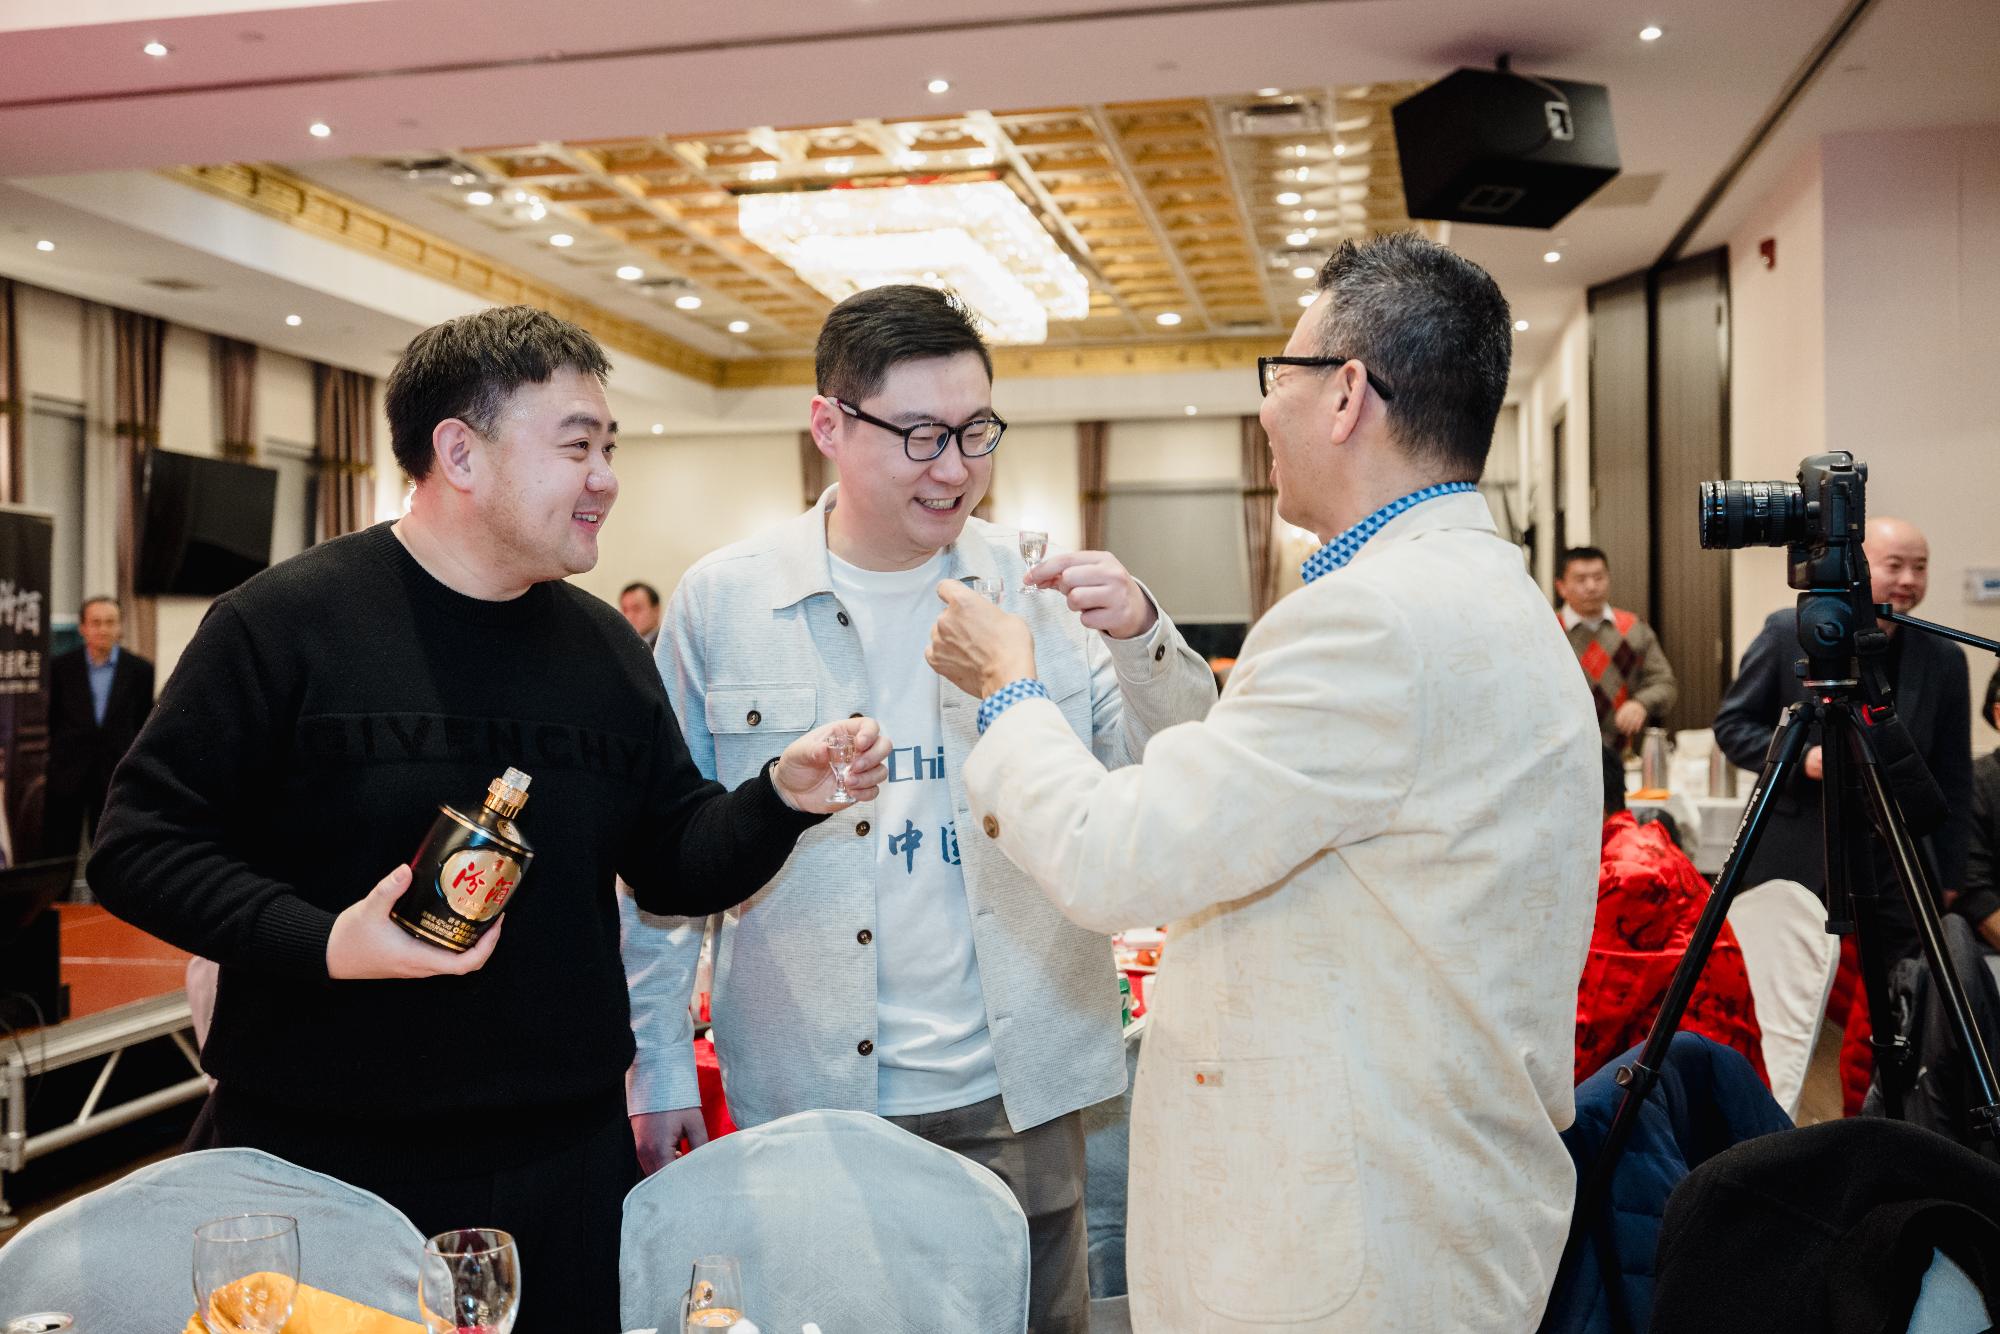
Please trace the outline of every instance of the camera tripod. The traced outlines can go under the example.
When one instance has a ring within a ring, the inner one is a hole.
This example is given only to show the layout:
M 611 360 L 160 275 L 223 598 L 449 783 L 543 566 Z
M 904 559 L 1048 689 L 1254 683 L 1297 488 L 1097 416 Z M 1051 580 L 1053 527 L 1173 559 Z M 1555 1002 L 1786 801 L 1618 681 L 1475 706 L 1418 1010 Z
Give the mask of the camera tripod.
M 1814 723 L 1820 728 L 1823 772 L 1821 792 L 1829 933 L 1855 931 L 1885 1111 L 1898 1120 L 1917 1076 L 1914 1049 L 1890 1028 L 1889 966 L 1879 935 L 1879 914 L 1887 899 L 1877 887 L 1863 810 L 1884 846 L 1928 964 L 1934 993 L 1944 1002 L 1976 1095 L 1968 1118 L 1975 1135 L 2000 1139 L 2000 1084 L 1945 946 L 1930 870 L 1911 831 L 1913 818 L 1926 833 L 1944 819 L 1945 800 L 1898 717 L 1880 664 L 1889 642 L 1877 619 L 2000 653 L 2000 643 L 1897 613 L 1889 606 L 1871 604 L 1866 562 L 1859 549 L 1857 502 L 1853 538 L 1818 545 L 1811 560 L 1795 547 L 1793 587 L 1800 587 L 1798 626 L 1806 700 L 1789 706 L 1776 730 L 1725 863 L 1638 1057 L 1615 1074 L 1624 1094 L 1580 1192 L 1554 1291 L 1565 1292 L 1586 1238 L 1597 1228 L 1608 1296 L 1619 1327 L 1628 1326 L 1616 1261 L 1604 1224 L 1615 1170 L 1659 1077 L 1663 1061 L 1767 822 L 1772 803 L 1803 759 Z

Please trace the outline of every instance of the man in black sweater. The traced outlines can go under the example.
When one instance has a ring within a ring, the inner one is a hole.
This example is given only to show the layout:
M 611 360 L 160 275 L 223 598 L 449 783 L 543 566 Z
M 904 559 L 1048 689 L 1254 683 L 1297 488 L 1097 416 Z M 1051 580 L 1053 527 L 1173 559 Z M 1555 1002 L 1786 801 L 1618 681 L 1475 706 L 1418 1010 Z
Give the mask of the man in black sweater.
M 883 776 L 888 743 L 870 719 L 844 720 L 808 734 L 733 793 L 703 779 L 690 759 L 655 666 L 615 610 L 561 580 L 595 565 L 599 530 L 617 494 L 604 355 L 587 333 L 541 312 L 519 307 L 472 314 L 417 335 L 388 381 L 387 406 L 397 460 L 416 483 L 408 516 L 310 549 L 216 600 L 113 785 L 88 880 L 117 914 L 222 966 L 203 1066 L 218 1079 L 189 1145 L 258 1147 L 382 1194 L 427 1234 L 476 1225 L 514 1234 L 532 1295 L 516 1333 L 616 1331 L 621 1197 L 640 1177 L 622 1087 L 633 1054 L 613 887 L 621 875 L 649 911 L 700 916 L 738 904 L 779 871 L 798 835 L 832 808 L 827 736 L 849 731 L 859 752 L 847 785 L 864 800 Z M 518 823 L 537 854 L 503 921 L 465 955 L 409 937 L 388 916 L 410 879 L 409 859 L 444 802 L 472 810 L 488 782 L 511 765 L 530 774 L 533 794 Z

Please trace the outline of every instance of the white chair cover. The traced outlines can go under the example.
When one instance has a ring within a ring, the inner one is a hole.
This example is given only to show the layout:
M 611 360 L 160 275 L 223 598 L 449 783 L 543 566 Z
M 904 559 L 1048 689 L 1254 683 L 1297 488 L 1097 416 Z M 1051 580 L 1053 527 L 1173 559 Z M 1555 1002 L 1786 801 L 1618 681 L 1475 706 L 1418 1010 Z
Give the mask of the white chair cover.
M 1726 916 L 1742 950 L 1762 1039 L 1762 1051 L 1774 1098 L 1794 1121 L 1839 960 L 1839 939 L 1825 932 L 1826 913 L 1817 896 L 1796 881 L 1769 881 L 1740 893 Z
M 301 1282 L 412 1320 L 420 1320 L 417 1291 L 418 1259 L 425 1239 L 405 1216 L 378 1196 L 255 1149 L 223 1148 L 182 1154 L 145 1167 L 37 1218 L 0 1249 L 0 1304 L 9 1315 L 35 1311 L 67 1311 L 86 1334 L 154 1334 L 181 1329 L 195 1308 L 191 1272 L 194 1228 L 213 1218 L 250 1213 L 284 1214 L 298 1219 Z
M 724 1137 L 674 1162 L 635 1187 L 625 1200 L 620 1259 L 622 1325 L 673 1330 L 695 1257 L 718 1253 L 740 1261 L 747 1317 L 765 1331 L 796 1331 L 810 1321 L 829 1331 L 866 1330 L 871 1334 L 928 1334 L 949 1329 L 998 1334 L 1026 1331 L 1030 1252 L 1026 1219 L 1008 1188 L 991 1171 L 868 1113 L 823 1110 L 799 1113 Z

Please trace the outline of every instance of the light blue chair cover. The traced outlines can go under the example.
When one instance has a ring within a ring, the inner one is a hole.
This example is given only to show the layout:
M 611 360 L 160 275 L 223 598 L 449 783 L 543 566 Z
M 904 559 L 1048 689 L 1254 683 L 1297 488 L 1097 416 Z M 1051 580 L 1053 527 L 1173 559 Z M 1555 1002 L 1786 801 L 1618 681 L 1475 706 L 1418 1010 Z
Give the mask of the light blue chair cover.
M 620 1260 L 623 1327 L 673 1330 L 695 1257 L 718 1253 L 740 1261 L 746 1316 L 769 1334 L 817 1323 L 825 1331 L 867 1330 L 871 1334 L 932 1334 L 936 1331 L 1018 1334 L 1026 1329 L 1029 1274 L 1028 1223 L 1008 1188 L 987 1169 L 865 1112 L 825 1110 L 799 1113 L 721 1138 L 677 1160 L 635 1187 L 625 1200 Z
M 181 1330 L 195 1306 L 191 1273 L 194 1229 L 205 1221 L 232 1215 L 269 1212 L 298 1219 L 301 1282 L 409 1319 L 419 1320 L 417 1274 L 424 1238 L 401 1212 L 369 1192 L 258 1150 L 224 1147 L 183 1154 L 149 1165 L 38 1218 L 0 1248 L 0 1304 L 9 1315 L 35 1311 L 67 1311 L 84 1334 L 155 1334 Z

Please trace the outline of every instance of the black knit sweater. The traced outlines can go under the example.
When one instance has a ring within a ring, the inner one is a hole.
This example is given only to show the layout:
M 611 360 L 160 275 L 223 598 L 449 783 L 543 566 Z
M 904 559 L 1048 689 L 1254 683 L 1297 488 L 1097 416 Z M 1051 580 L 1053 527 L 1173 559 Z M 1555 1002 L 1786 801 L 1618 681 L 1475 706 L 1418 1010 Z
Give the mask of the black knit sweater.
M 622 875 L 648 911 L 695 916 L 739 903 L 774 875 L 814 817 L 786 808 L 763 775 L 729 794 L 696 771 L 647 650 L 612 608 L 565 583 L 545 583 L 506 603 L 460 596 L 425 573 L 385 524 L 317 547 L 256 577 L 214 603 L 114 781 L 87 877 L 100 899 L 120 917 L 223 966 L 204 1066 L 228 1086 L 263 1099 L 340 1116 L 533 1108 L 616 1088 L 633 1056 L 613 881 Z M 329 981 L 324 954 L 333 917 L 412 855 L 443 802 L 469 809 L 508 765 L 531 775 L 531 797 L 518 823 L 536 852 L 488 966 L 462 979 Z

